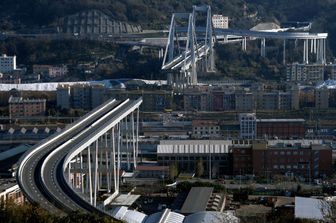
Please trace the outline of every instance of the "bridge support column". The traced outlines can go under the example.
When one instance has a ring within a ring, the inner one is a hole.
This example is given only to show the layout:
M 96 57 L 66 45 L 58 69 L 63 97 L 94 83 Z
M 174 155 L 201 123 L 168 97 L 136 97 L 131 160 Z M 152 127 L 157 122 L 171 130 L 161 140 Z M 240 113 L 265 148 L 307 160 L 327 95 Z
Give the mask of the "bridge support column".
M 92 180 L 92 176 L 91 161 L 90 146 L 88 148 L 88 160 L 89 176 L 89 186 L 90 202 L 91 206 L 93 203 L 93 199 L 92 194 L 93 196 Z
M 123 123 L 125 127 L 125 134 L 126 142 L 124 143 L 126 148 L 126 154 L 127 164 L 127 168 L 129 171 L 131 167 L 130 166 L 130 157 L 129 144 L 128 133 L 129 129 L 128 128 L 128 124 L 127 117 L 126 117 L 124 122 L 122 119 L 121 123 Z
M 84 171 L 83 161 L 83 156 L 81 151 L 80 156 L 80 180 L 81 190 L 83 194 L 85 193 L 84 188 L 84 176 L 83 169 Z
M 98 139 L 95 143 L 95 161 L 94 166 L 95 166 L 94 170 L 95 168 L 94 181 L 94 204 L 93 202 L 94 207 L 96 207 L 97 201 L 97 197 L 98 181 L 98 150 L 99 152 L 98 146 L 99 148 L 98 143 Z
M 69 162 L 68 167 L 68 181 L 71 186 L 74 187 L 74 176 L 72 181 L 71 179 L 71 162 Z
M 113 127 L 111 131 L 111 138 L 112 150 L 111 154 L 113 167 L 113 171 L 114 187 L 114 191 L 117 192 L 119 191 L 119 188 L 117 186 L 117 178 L 116 161 L 116 156 L 115 139 L 115 128 Z
M 111 177 L 109 161 L 108 139 L 108 131 L 105 135 L 105 161 L 106 175 L 107 191 L 107 193 L 110 193 L 111 191 L 111 179 L 110 181 Z
M 159 49 L 159 59 L 163 58 L 164 54 L 163 49 Z
M 118 143 L 117 150 L 118 148 L 117 153 L 117 172 L 116 177 L 117 175 L 117 187 L 119 191 L 120 181 L 120 176 L 121 162 L 120 157 L 121 159 L 120 155 L 121 151 L 121 125 L 122 124 L 118 123 Z
M 326 62 L 326 39 L 323 39 L 323 64 L 327 63 Z
M 317 49 L 316 58 L 317 62 L 322 64 L 326 63 L 326 40 L 324 39 L 320 39 L 318 40 L 317 41 Z
M 136 121 L 136 157 L 138 157 L 139 153 L 139 124 L 140 120 L 139 119 L 139 115 L 140 111 L 138 107 L 136 110 L 137 115 L 136 113 L 137 116 Z
M 304 64 L 308 64 L 309 62 L 309 44 L 308 39 L 306 39 L 304 40 L 303 51 L 303 62 Z
M 100 157 L 99 161 L 98 170 L 101 170 L 103 167 L 103 147 L 104 149 L 103 141 L 103 137 L 102 135 L 100 142 L 100 154 L 99 152 Z M 102 189 L 103 175 L 102 171 L 99 171 L 98 178 L 98 190 L 101 189 Z
M 245 36 L 242 40 L 242 50 L 245 52 L 247 49 L 247 39 Z
M 264 57 L 266 56 L 266 40 L 267 39 L 263 38 L 261 40 L 261 56 Z
M 286 41 L 284 38 L 283 45 L 283 65 L 286 65 Z

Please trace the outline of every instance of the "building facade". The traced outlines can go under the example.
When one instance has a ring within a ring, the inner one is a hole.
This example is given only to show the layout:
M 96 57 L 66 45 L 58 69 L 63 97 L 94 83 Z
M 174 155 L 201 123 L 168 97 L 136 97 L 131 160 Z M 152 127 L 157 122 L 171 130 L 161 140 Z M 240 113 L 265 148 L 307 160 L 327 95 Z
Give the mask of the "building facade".
M 192 123 L 192 137 L 197 138 L 208 138 L 206 137 L 212 138 L 216 138 L 220 137 L 221 133 L 220 130 L 220 126 L 218 121 L 206 120 L 193 120 Z
M 212 17 L 213 27 L 216 28 L 228 29 L 229 25 L 229 18 L 226 16 L 221 15 L 217 14 L 214 14 Z
M 46 111 L 46 100 L 44 99 L 24 99 L 21 97 L 15 97 L 11 96 L 8 101 L 9 105 L 9 110 L 10 116 L 11 118 L 20 117 L 41 116 L 45 115 Z
M 232 144 L 232 141 L 228 140 L 172 140 L 170 141 L 161 141 L 157 148 L 157 159 L 159 164 L 164 166 L 168 166 L 172 164 L 176 164 L 178 168 L 179 172 L 187 172 L 191 173 L 196 171 L 196 166 L 197 162 L 201 160 L 203 163 L 204 171 L 204 175 L 209 176 L 211 173 L 211 177 L 218 177 L 222 175 L 229 174 L 231 173 L 231 156 L 229 153 L 229 148 Z
M 274 143 L 270 143 L 266 141 L 254 141 L 252 145 L 243 147 L 237 146 L 232 148 L 233 160 L 233 174 L 239 174 L 244 170 L 246 174 L 254 174 L 258 176 L 269 177 L 279 174 L 280 175 L 300 176 L 309 179 L 319 178 L 329 176 L 332 172 L 332 150 L 330 146 L 319 143 L 314 143 L 310 141 L 287 141 Z
M 315 89 L 315 107 L 319 109 L 328 109 L 329 107 L 329 90 L 326 88 Z
M 57 93 L 56 91 L 57 99 L 57 106 L 62 109 L 68 109 L 72 108 L 77 109 L 90 110 L 96 107 L 101 104 L 105 101 L 105 87 L 101 84 L 79 84 L 70 86 L 65 84 L 59 84 L 57 88 Z
M 16 71 L 16 56 L 7 56 L 6 54 L 2 54 L 4 55 L 0 56 L 0 73 L 4 73 L 13 72 L 15 69 Z
M 66 65 L 60 65 L 56 66 L 50 65 L 33 65 L 33 73 L 36 74 L 40 74 L 44 76 L 45 77 L 53 78 L 65 76 L 68 72 L 68 69 Z
M 243 113 L 239 115 L 240 131 L 240 139 L 255 139 L 257 135 L 257 123 L 256 114 L 254 113 Z
M 286 71 L 287 75 L 287 81 L 302 82 L 317 82 L 322 81 L 324 80 L 325 66 L 324 64 L 304 64 L 295 63 L 287 65 Z
M 22 204 L 25 202 L 25 198 L 20 188 L 15 182 L 15 180 L 12 181 L 3 179 L 0 182 L 0 200 L 4 202 L 10 201 L 16 204 Z
M 297 138 L 301 139 L 305 137 L 305 120 L 303 119 L 257 119 L 257 138 L 260 139 L 274 139 L 272 138 L 284 139 Z

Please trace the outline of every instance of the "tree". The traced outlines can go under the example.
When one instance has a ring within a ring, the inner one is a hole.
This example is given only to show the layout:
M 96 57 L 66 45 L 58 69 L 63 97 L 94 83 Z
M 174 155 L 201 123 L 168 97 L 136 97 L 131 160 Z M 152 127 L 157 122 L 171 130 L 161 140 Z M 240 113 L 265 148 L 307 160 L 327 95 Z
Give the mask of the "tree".
M 172 163 L 174 164 L 170 164 L 169 169 L 169 176 L 170 180 L 175 180 L 175 179 L 178 174 L 178 168 L 176 163 Z
M 204 172 L 204 167 L 203 160 L 202 158 L 198 160 L 196 164 L 196 176 L 199 177 L 203 176 Z

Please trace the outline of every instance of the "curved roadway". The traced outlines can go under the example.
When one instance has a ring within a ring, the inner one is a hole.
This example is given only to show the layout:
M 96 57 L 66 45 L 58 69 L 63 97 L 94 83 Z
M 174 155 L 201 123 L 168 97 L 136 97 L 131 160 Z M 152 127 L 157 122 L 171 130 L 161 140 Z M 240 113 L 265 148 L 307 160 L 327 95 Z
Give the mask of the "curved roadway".
M 84 211 L 90 209 L 90 207 L 77 205 L 76 201 L 72 201 L 71 198 L 64 196 L 58 196 L 61 194 L 64 187 L 57 187 L 56 191 L 48 190 L 49 187 L 45 185 L 41 173 L 44 162 L 51 153 L 58 148 L 63 148 L 76 137 L 86 132 L 85 130 L 98 120 L 105 116 L 109 112 L 123 103 L 114 100 L 110 100 L 89 113 L 72 124 L 66 127 L 62 132 L 54 134 L 54 135 L 42 141 L 24 154 L 20 160 L 17 175 L 17 180 L 20 187 L 27 198 L 31 202 L 39 204 L 42 207 L 54 213 L 61 214 L 71 211 L 80 210 Z M 57 176 L 57 169 L 52 169 L 47 169 L 44 173 L 50 176 Z M 59 185 L 63 178 L 58 177 L 55 185 Z M 57 194 L 57 196 L 52 195 Z
M 64 159 L 69 155 L 75 156 L 80 152 L 76 153 L 76 152 L 79 147 L 81 151 L 87 147 L 82 144 L 90 144 L 94 141 L 93 139 L 102 135 L 106 132 L 102 129 L 111 123 L 113 123 L 133 108 L 139 101 L 132 101 L 126 100 L 118 105 L 87 128 L 57 148 L 47 156 L 42 165 L 41 173 L 44 190 L 48 192 L 50 198 L 60 205 L 68 212 L 75 210 L 96 211 L 101 211 L 91 206 L 87 200 L 73 190 L 68 184 L 64 177 L 64 171 L 63 167 L 66 166 L 72 159 Z

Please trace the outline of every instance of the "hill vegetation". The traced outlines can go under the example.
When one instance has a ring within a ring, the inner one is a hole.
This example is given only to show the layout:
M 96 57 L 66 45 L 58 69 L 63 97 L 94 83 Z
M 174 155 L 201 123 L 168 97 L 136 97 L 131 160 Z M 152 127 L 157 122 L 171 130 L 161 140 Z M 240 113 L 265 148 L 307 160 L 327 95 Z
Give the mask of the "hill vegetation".
M 260 22 L 309 21 L 313 22 L 312 30 L 318 32 L 329 32 L 327 47 L 327 62 L 334 61 L 336 53 L 336 21 L 333 17 L 336 13 L 336 0 L 325 0 L 321 1 L 311 0 L 294 1 L 288 0 L 246 0 L 247 8 L 245 12 L 243 0 L 192 0 L 187 1 L 169 0 L 1 0 L 0 5 L 0 32 L 9 32 L 14 31 L 27 32 L 41 28 L 58 26 L 59 18 L 85 10 L 98 9 L 118 20 L 141 25 L 145 29 L 167 29 L 172 12 L 190 12 L 192 5 L 208 4 L 212 5 L 212 12 L 227 15 L 230 19 L 230 27 L 237 28 L 250 28 Z M 160 74 L 160 62 L 155 52 L 150 52 L 146 56 L 122 47 L 105 44 L 81 41 L 80 43 L 68 40 L 60 41 L 26 41 L 22 39 L 16 39 L 0 42 L 0 53 L 14 54 L 18 55 L 19 63 L 30 65 L 36 63 L 65 63 L 75 65 L 82 62 L 97 61 L 100 56 L 108 56 L 112 54 L 115 60 L 98 68 L 95 76 L 85 76 L 71 72 L 75 80 L 109 78 L 126 77 L 153 78 L 160 78 L 164 74 Z M 267 46 L 272 48 L 271 52 L 267 52 L 268 58 L 261 58 L 260 55 L 258 42 L 248 43 L 248 51 L 243 53 L 238 45 L 220 45 L 216 47 L 217 60 L 216 64 L 218 73 L 209 78 L 219 79 L 219 75 L 231 78 L 254 79 L 278 80 L 282 78 L 284 69 L 282 62 L 281 44 L 267 42 Z M 300 61 L 302 57 L 300 52 L 287 52 L 288 61 Z M 288 49 L 294 48 L 288 45 Z
M 103 217 L 96 214 L 85 214 L 77 212 L 68 215 L 63 217 L 52 215 L 35 205 L 26 204 L 22 205 L 18 205 L 11 202 L 0 202 L 0 222 L 13 223 L 117 223 L 122 222 L 108 217 Z

